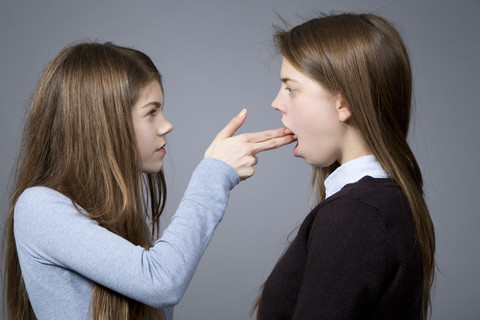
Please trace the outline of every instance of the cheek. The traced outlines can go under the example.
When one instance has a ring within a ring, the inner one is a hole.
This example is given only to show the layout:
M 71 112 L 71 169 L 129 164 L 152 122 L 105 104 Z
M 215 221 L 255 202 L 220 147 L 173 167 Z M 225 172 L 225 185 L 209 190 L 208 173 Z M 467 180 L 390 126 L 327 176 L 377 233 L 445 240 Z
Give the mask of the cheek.
M 142 130 L 139 128 L 135 128 L 136 143 L 137 145 L 138 151 L 142 160 L 144 160 L 147 154 L 148 139 L 148 135 L 146 134 L 144 130 Z
M 147 153 L 144 146 L 141 142 L 137 141 L 137 146 L 140 157 L 142 161 L 146 161 L 145 160 Z
M 341 125 L 335 115 L 329 110 L 322 110 L 319 108 L 315 109 L 305 110 L 303 112 L 299 112 L 291 121 L 295 123 L 296 131 L 294 130 L 298 137 L 299 143 L 303 143 L 304 147 L 316 153 L 328 154 L 333 152 L 339 144 L 339 139 L 341 135 Z
M 290 114 L 290 123 L 294 132 L 301 137 L 320 138 L 324 135 L 325 130 L 328 126 L 328 122 L 324 115 L 313 107 L 307 106 L 305 107 L 300 107 Z
M 309 108 L 304 106 L 300 104 L 296 105 L 294 103 L 289 109 L 289 111 L 286 117 L 286 121 L 291 128 L 296 134 L 300 134 L 302 132 L 306 132 L 310 131 L 313 126 L 314 128 L 314 120 L 311 118 L 314 116 Z

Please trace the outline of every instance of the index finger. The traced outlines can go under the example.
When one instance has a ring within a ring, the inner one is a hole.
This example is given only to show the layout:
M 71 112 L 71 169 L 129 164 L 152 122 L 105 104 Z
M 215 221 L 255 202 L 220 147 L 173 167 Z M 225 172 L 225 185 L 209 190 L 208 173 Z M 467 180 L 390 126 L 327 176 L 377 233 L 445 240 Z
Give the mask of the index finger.
M 232 137 L 235 132 L 241 127 L 244 122 L 246 118 L 247 109 L 246 111 L 245 107 L 241 112 L 230 121 L 217 135 L 215 139 L 215 140 L 219 139 L 223 139 L 227 138 Z
M 260 132 L 248 133 L 242 134 L 245 136 L 246 142 L 253 143 L 255 143 L 267 141 L 276 138 L 281 137 L 292 134 L 292 131 L 286 128 L 276 128 L 278 129 L 273 129 Z
M 256 154 L 263 151 L 275 149 L 280 147 L 291 143 L 297 140 L 295 136 L 293 134 L 289 134 L 284 136 L 278 137 L 264 141 L 255 143 L 252 143 L 251 146 L 252 154 Z

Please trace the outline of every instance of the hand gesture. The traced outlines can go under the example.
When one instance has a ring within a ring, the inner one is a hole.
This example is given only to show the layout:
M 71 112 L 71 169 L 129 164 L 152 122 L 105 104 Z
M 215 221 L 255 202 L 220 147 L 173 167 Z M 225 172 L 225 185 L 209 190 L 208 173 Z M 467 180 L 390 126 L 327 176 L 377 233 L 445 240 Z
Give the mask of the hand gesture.
M 229 122 L 226 127 L 219 132 L 205 153 L 205 158 L 216 158 L 225 162 L 234 168 L 242 181 L 250 177 L 254 174 L 254 166 L 258 161 L 256 154 L 263 151 L 277 148 L 293 142 L 296 138 L 289 129 L 281 128 L 259 132 L 242 134 L 235 136 L 232 135 L 242 126 L 246 118 L 247 112 L 244 108 L 240 113 Z

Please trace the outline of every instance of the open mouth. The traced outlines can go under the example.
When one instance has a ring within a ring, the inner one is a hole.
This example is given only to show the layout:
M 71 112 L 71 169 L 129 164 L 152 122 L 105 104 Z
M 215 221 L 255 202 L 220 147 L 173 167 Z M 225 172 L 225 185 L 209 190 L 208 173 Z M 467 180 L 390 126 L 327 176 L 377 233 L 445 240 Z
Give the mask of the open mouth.
M 293 151 L 295 157 L 299 156 L 298 155 L 298 144 L 299 146 L 298 140 L 298 136 L 297 139 L 296 145 Z M 285 124 L 283 121 L 281 121 L 282 125 L 286 128 L 290 130 L 295 136 L 295 132 L 293 132 L 293 130 L 286 125 Z
M 298 139 L 295 147 L 293 151 L 295 157 L 299 156 L 298 155 L 298 149 L 299 145 L 298 144 Z

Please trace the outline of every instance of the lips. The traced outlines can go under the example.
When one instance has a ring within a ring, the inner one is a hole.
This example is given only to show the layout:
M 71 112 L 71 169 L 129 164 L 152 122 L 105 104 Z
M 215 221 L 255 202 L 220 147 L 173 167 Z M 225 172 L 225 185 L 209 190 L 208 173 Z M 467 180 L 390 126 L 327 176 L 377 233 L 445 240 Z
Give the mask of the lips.
M 163 144 L 160 148 L 156 149 L 156 152 L 166 153 L 166 152 L 165 148 L 166 144 Z
M 298 155 L 298 139 L 297 137 L 297 142 L 294 148 L 293 152 L 295 157 L 299 156 Z M 295 132 L 286 125 L 283 120 L 281 122 L 283 126 L 293 132 L 291 133 L 295 135 Z

